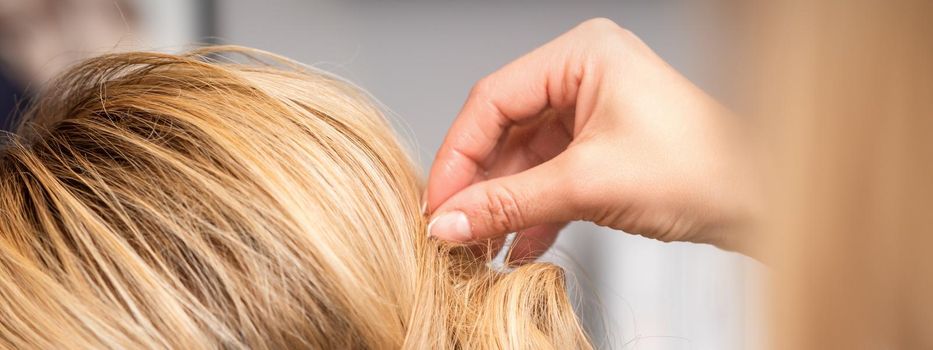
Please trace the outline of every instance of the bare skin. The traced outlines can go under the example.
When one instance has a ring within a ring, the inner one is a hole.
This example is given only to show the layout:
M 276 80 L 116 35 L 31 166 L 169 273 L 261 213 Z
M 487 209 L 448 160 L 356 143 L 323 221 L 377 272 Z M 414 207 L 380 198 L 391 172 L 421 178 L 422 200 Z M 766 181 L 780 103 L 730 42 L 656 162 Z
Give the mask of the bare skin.
M 436 155 L 430 174 L 426 196 L 426 211 L 432 218 L 428 233 L 439 239 L 465 243 L 500 238 L 510 232 L 520 232 L 510 254 L 511 263 L 521 263 L 536 258 L 553 243 L 559 230 L 569 221 L 582 220 L 664 241 L 683 241 L 713 244 L 729 250 L 742 250 L 747 240 L 744 233 L 754 221 L 754 183 L 737 119 L 718 103 L 674 70 L 633 34 L 607 19 L 588 20 L 570 31 L 480 80 L 474 87 Z

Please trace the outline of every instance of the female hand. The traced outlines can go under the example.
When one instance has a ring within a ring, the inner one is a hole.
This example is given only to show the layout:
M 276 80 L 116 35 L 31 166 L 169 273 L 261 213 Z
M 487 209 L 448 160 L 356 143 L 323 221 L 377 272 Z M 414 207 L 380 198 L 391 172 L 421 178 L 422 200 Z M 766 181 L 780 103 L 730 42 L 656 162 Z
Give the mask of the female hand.
M 519 263 L 537 257 L 552 244 L 559 229 L 569 221 L 582 220 L 665 241 L 688 241 L 714 244 L 729 249 L 738 249 L 745 236 L 740 232 L 752 221 L 753 183 L 735 119 L 730 113 L 668 65 L 633 34 L 607 19 L 592 19 L 477 82 L 441 146 L 430 171 L 426 199 L 426 211 L 433 214 L 428 233 L 440 239 L 462 242 L 499 238 L 510 232 L 520 232 L 510 251 L 510 262 Z

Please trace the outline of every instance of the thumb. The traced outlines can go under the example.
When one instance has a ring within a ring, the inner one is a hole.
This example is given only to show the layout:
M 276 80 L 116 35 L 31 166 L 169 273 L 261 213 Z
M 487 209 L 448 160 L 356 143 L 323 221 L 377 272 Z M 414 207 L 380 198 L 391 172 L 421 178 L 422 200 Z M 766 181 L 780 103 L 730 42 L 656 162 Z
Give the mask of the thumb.
M 457 242 L 465 242 L 493 238 L 543 224 L 571 221 L 579 217 L 573 210 L 571 196 L 574 184 L 567 174 L 560 155 L 549 161 L 527 170 L 516 174 L 477 183 L 468 187 L 451 197 L 436 210 L 428 227 L 429 234 L 440 239 Z

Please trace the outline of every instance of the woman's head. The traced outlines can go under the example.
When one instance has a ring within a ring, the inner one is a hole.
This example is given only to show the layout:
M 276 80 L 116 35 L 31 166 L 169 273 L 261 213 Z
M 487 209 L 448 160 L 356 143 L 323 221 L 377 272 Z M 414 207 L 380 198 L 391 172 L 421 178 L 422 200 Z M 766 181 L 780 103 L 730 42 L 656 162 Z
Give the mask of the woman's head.
M 0 344 L 16 348 L 108 347 L 213 348 L 468 348 L 497 347 L 560 348 L 589 346 L 566 298 L 561 269 L 548 264 L 531 264 L 506 275 L 495 272 L 460 248 L 442 245 L 427 238 L 419 203 L 420 189 L 418 174 L 378 110 L 358 89 L 336 78 L 267 54 L 233 49 L 276 61 L 287 69 L 254 61 L 242 64 L 204 59 L 225 50 L 212 49 L 183 56 L 134 52 L 98 58 L 78 66 L 52 86 L 26 116 L 19 129 L 0 150 Z

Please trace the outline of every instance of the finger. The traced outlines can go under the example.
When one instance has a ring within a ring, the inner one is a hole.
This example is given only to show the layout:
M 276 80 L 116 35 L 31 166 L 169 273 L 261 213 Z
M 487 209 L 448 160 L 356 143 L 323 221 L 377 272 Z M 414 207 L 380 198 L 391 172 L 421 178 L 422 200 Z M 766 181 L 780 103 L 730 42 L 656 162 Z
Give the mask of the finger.
M 499 154 L 492 163 L 485 166 L 485 176 L 475 176 L 473 183 L 509 175 L 524 171 L 554 157 L 567 146 L 571 138 L 556 115 L 537 122 L 511 127 L 503 141 L 498 144 Z M 546 225 L 524 231 L 517 236 L 524 236 L 528 239 L 520 238 L 512 242 L 518 242 L 519 249 L 511 249 L 514 243 L 510 245 L 506 253 L 512 254 L 518 251 L 519 259 L 531 261 L 537 257 L 535 250 L 546 250 L 546 247 L 535 247 L 528 244 L 527 240 L 531 239 L 537 242 L 541 242 L 542 238 L 537 238 L 535 233 L 541 231 L 537 228 L 550 228 Z M 496 256 L 500 251 L 505 241 L 505 236 L 488 240 L 472 245 L 474 256 L 490 259 Z M 559 227 L 555 227 L 552 231 L 555 237 Z
M 512 242 L 505 262 L 510 266 L 519 266 L 534 261 L 546 252 L 552 246 L 556 239 L 560 230 L 568 223 L 547 224 L 536 226 L 518 233 Z
M 509 131 L 509 135 L 499 144 L 500 150 L 495 161 L 485 166 L 485 171 L 488 179 L 506 176 L 524 171 L 551 159 L 566 149 L 571 140 L 570 136 L 560 131 L 554 131 L 555 128 L 550 125 L 555 123 L 537 123 L 533 125 L 523 125 Z
M 475 184 L 456 194 L 438 208 L 428 228 L 430 235 L 449 241 L 464 242 L 493 238 L 542 224 L 570 221 L 580 216 L 572 211 L 572 201 L 567 200 L 574 184 L 565 176 L 562 166 L 564 153 L 549 161 L 520 173 Z
M 564 109 L 573 107 L 583 65 L 571 62 L 570 50 L 560 48 L 560 43 L 554 41 L 520 58 L 480 81 L 474 87 L 439 149 L 429 173 L 427 207 L 429 214 L 455 193 L 470 185 L 472 178 L 495 147 L 503 133 L 508 127 L 539 115 L 547 108 Z

